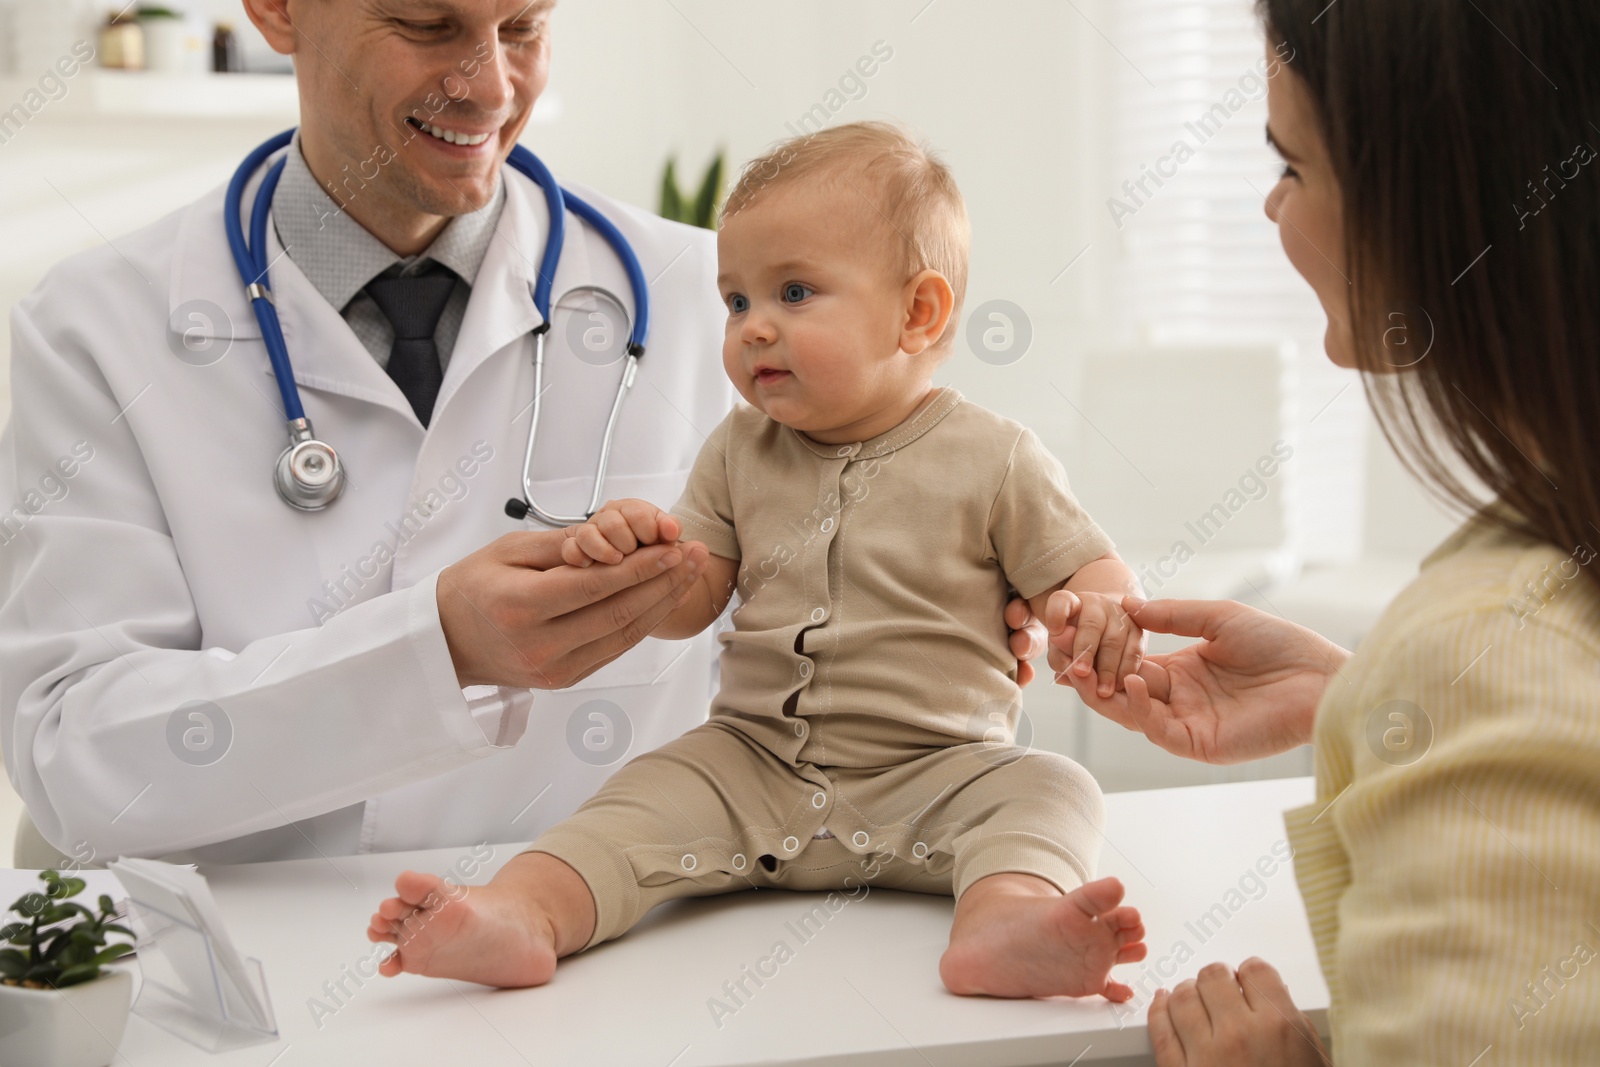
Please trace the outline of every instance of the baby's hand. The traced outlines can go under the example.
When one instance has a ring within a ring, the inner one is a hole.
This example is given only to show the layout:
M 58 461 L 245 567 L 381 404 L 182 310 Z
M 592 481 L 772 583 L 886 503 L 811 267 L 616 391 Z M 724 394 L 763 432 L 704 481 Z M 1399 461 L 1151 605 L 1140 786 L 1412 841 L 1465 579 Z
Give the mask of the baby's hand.
M 1106 698 L 1123 688 L 1126 676 L 1138 672 L 1146 651 L 1146 634 L 1122 608 L 1122 593 L 1074 592 L 1063 589 L 1052 594 L 1047 604 L 1045 621 L 1051 645 L 1073 657 L 1065 671 L 1085 679 L 1098 669 L 1098 694 Z
M 586 567 L 594 562 L 617 564 L 642 545 L 677 542 L 682 526 L 676 518 L 643 500 L 625 499 L 607 502 L 587 523 L 566 528 L 567 539 L 562 543 L 561 553 L 563 561 L 571 566 Z

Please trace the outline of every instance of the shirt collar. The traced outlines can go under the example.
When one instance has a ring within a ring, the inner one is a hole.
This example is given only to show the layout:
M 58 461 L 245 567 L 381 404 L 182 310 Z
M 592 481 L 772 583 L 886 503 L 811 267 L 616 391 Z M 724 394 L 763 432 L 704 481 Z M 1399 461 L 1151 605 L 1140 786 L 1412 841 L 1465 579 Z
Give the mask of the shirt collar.
M 1473 513 L 1441 543 L 1421 560 L 1418 570 L 1425 570 L 1449 558 L 1482 544 L 1497 542 L 1506 543 L 1526 538 L 1520 531 L 1525 524 L 1519 513 L 1503 500 L 1494 497 Z
M 830 459 L 871 459 L 893 452 L 911 443 L 929 431 L 965 399 L 954 387 L 945 386 L 935 389 L 932 395 L 909 417 L 893 428 L 867 441 L 854 444 L 825 444 L 814 440 L 800 431 L 789 428 L 794 437 L 816 455 Z
M 373 279 L 398 263 L 409 269 L 428 259 L 446 266 L 470 286 L 474 283 L 506 200 L 504 182 L 498 179 L 492 200 L 480 210 L 452 218 L 431 245 L 417 256 L 400 257 L 347 214 L 333 198 L 320 186 L 303 158 L 298 131 L 287 153 L 284 171 L 273 199 L 272 220 L 285 251 L 329 304 L 340 311 Z

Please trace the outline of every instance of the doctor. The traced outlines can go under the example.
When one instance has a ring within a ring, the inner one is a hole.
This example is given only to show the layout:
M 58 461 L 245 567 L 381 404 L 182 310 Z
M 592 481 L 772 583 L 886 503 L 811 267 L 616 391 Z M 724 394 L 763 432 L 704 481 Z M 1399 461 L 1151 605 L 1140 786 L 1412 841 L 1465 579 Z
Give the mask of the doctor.
M 616 569 L 559 567 L 560 532 L 507 517 L 503 502 L 518 495 L 534 394 L 531 332 L 544 320 L 529 298 L 551 222 L 541 190 L 503 165 L 548 78 L 552 0 L 243 0 L 272 47 L 295 56 L 302 115 L 262 234 L 275 304 L 306 416 L 349 475 L 341 495 L 322 511 L 294 510 L 273 489 L 272 469 L 286 442 L 284 404 L 225 234 L 222 189 L 138 233 L 60 264 L 12 313 L 14 415 L 0 443 L 0 501 L 19 501 L 0 522 L 0 711 L 7 770 L 41 833 L 32 862 L 139 854 L 221 863 L 530 839 L 575 809 L 621 763 L 704 720 L 713 642 L 640 640 L 687 586 L 704 551 L 650 546 Z M 734 400 L 719 361 L 722 321 L 711 236 L 580 189 L 636 251 L 653 300 L 651 343 L 616 430 L 603 495 L 673 504 L 703 440 Z M 628 278 L 612 245 L 569 210 L 554 295 L 532 488 L 540 506 L 564 515 L 585 510 L 622 364 L 584 342 L 600 285 L 634 314 Z M 1044 651 L 1036 623 L 1012 636 L 1023 658 Z M 243 197 L 247 228 L 259 174 Z
M 222 190 L 134 235 L 60 264 L 13 313 L 15 409 L 0 459 L 8 503 L 53 473 L 70 492 L 11 517 L 0 559 L 0 691 L 7 769 L 45 840 L 72 858 L 178 854 L 202 862 L 229 862 L 530 838 L 581 803 L 624 758 L 664 742 L 705 717 L 712 643 L 639 640 L 693 573 L 684 553 L 657 546 L 626 568 L 589 574 L 556 567 L 561 533 L 507 517 L 505 500 L 518 496 L 533 392 L 530 331 L 542 321 L 529 297 L 550 222 L 540 189 L 502 166 L 548 79 L 550 3 L 521 0 L 244 0 L 249 15 L 275 49 L 295 56 L 303 116 L 266 227 L 271 284 L 306 414 L 348 470 L 346 489 L 325 511 L 295 511 L 273 491 L 272 467 L 286 443 L 284 408 L 225 236 Z M 722 323 L 712 237 L 583 190 L 635 249 L 654 297 L 653 341 L 617 427 L 605 492 L 671 505 L 703 439 L 733 401 L 718 360 Z M 602 285 L 633 310 L 628 281 L 610 245 L 568 211 L 532 484 L 541 505 L 567 514 L 585 509 L 621 364 L 574 351 L 593 301 L 575 287 Z M 425 312 L 443 371 L 431 404 L 408 394 L 389 372 Z

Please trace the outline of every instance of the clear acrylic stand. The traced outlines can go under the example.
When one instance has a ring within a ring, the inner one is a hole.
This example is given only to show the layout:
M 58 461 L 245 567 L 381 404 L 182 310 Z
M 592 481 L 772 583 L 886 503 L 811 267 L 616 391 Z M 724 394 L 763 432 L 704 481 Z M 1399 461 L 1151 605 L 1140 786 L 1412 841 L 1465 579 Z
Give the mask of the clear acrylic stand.
M 207 1051 L 218 1052 L 274 1041 L 278 1034 L 260 960 L 245 956 L 243 979 L 251 988 L 240 989 L 239 982 L 220 964 L 209 935 L 188 915 L 176 915 L 129 895 L 128 905 L 137 938 L 137 956 L 142 974 L 142 987 L 131 1012 Z

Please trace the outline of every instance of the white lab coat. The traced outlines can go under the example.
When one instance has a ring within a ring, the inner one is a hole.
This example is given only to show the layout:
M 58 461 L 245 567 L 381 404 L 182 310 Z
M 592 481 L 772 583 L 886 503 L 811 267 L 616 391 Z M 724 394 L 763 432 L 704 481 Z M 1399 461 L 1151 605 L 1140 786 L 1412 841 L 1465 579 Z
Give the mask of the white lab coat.
M 324 513 L 297 513 L 277 497 L 270 474 L 287 437 L 277 387 L 224 235 L 221 190 L 137 233 L 63 262 L 12 312 L 14 415 L 0 442 L 0 596 L 0 708 L 6 769 L 46 840 L 69 854 L 170 856 L 212 863 L 528 840 L 573 810 L 625 761 L 705 720 L 712 673 L 712 636 L 672 643 L 651 639 L 565 692 L 511 690 L 459 688 L 437 618 L 437 572 L 503 534 L 527 527 L 502 511 L 518 490 L 532 397 L 531 329 L 541 321 L 529 295 L 549 218 L 538 187 L 508 170 L 506 209 L 479 273 L 429 428 L 423 430 L 400 391 L 270 235 L 271 280 L 304 406 L 317 434 L 341 452 L 350 478 L 344 495 Z M 704 438 L 734 402 L 719 359 L 724 313 L 716 293 L 714 237 L 580 189 L 633 243 L 653 292 L 652 340 L 618 428 L 605 495 L 674 504 Z M 621 363 L 599 368 L 574 356 L 557 305 L 534 481 L 542 506 L 567 513 L 583 510 Z M 632 300 L 624 272 L 604 240 L 570 214 L 554 296 L 589 282 Z M 226 318 L 205 334 L 235 338 L 223 359 L 197 367 L 171 351 L 173 315 L 198 299 L 219 307 Z M 581 760 L 567 739 L 574 712 L 591 700 L 610 700 L 631 722 L 632 744 Z M 173 713 L 194 700 L 221 707 L 232 737 L 223 751 L 220 726 Z M 192 740 L 209 760 L 199 764 L 176 754 Z

